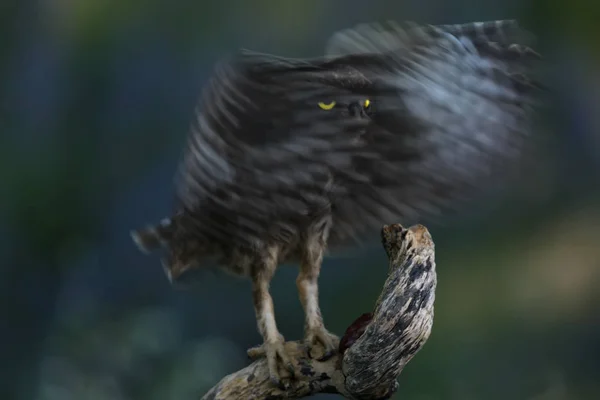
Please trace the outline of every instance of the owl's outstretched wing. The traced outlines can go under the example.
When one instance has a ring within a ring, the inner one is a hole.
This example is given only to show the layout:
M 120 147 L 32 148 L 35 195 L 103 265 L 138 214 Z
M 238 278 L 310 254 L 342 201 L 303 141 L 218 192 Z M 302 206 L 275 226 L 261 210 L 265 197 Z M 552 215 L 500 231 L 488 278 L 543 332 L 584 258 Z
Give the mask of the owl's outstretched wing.
M 198 229 L 212 241 L 251 245 L 268 234 L 284 241 L 297 233 L 299 221 L 329 205 L 328 194 L 332 171 L 338 171 L 352 180 L 357 180 L 349 166 L 358 152 L 355 138 L 366 128 L 369 120 L 352 118 L 341 119 L 334 113 L 321 110 L 316 104 L 334 99 L 339 102 L 352 95 L 352 91 L 344 89 L 331 71 L 306 61 L 289 59 L 246 51 L 242 52 L 218 65 L 212 78 L 203 92 L 176 181 L 177 197 L 181 206 L 192 218 L 183 219 L 190 229 Z M 356 76 L 351 79 L 356 88 L 366 84 L 363 77 Z
M 531 130 L 537 83 L 532 77 L 532 61 L 539 57 L 528 45 L 531 37 L 513 21 L 492 21 L 460 25 L 422 26 L 411 24 L 365 24 L 336 33 L 328 43 L 326 56 L 333 62 L 346 62 L 353 65 L 380 89 L 373 99 L 372 124 L 368 127 L 366 150 L 380 156 L 375 160 L 355 162 L 351 167 L 366 179 L 361 182 L 342 179 L 334 209 L 334 228 L 329 240 L 332 246 L 375 232 L 383 224 L 397 221 L 405 223 L 449 208 L 495 184 L 494 179 L 502 176 L 521 153 L 526 139 Z

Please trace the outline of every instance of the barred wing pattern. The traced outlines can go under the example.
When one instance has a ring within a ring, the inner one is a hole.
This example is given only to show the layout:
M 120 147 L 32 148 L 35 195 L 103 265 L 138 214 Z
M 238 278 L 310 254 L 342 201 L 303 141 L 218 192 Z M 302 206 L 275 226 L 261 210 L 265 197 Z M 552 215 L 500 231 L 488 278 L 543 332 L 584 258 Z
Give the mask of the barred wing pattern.
M 351 157 L 361 153 L 354 140 L 366 127 L 368 120 L 353 118 L 341 118 L 335 113 L 324 112 L 317 107 L 318 102 L 333 98 L 340 102 L 353 96 L 351 90 L 342 88 L 327 70 L 302 60 L 294 60 L 246 51 L 243 51 L 234 58 L 220 64 L 202 96 L 177 179 L 177 194 L 181 205 L 191 217 L 181 220 L 191 229 L 213 241 L 231 241 L 243 245 L 254 245 L 267 234 L 286 241 L 298 232 L 300 221 L 306 220 L 310 214 L 329 207 L 329 191 L 332 171 L 336 170 L 351 176 Z M 363 82 L 356 76 L 353 84 L 360 86 Z
M 309 60 L 295 60 L 244 51 L 234 58 L 221 64 L 203 94 L 178 176 L 178 199 L 191 218 L 184 219 L 190 228 L 214 241 L 232 241 L 244 245 L 254 245 L 267 235 L 282 241 L 292 238 L 318 213 L 331 211 L 334 225 L 329 240 L 330 247 L 360 242 L 365 234 L 371 234 L 390 221 L 404 222 L 440 211 L 477 192 L 496 172 L 505 170 L 518 154 L 529 131 L 535 82 L 528 79 L 532 60 L 538 56 L 526 44 L 527 36 L 512 20 L 460 25 L 430 26 L 387 24 L 367 24 L 339 32 L 330 39 L 325 57 Z M 316 106 L 317 102 L 334 100 L 341 104 L 365 98 L 373 100 L 370 118 L 353 118 L 344 113 L 324 112 Z
M 365 74 L 380 89 L 375 97 L 372 123 L 368 129 L 369 147 L 381 156 L 377 161 L 354 165 L 355 169 L 367 177 L 367 183 L 349 182 L 334 206 L 334 229 L 329 240 L 331 246 L 374 233 L 384 224 L 394 220 L 409 223 L 419 218 L 447 211 L 508 176 L 513 163 L 522 152 L 531 129 L 536 89 L 541 86 L 531 76 L 533 62 L 540 57 L 529 46 L 531 36 L 514 21 L 507 20 L 457 25 L 427 26 L 389 22 L 385 24 L 365 24 L 336 33 L 327 44 L 326 55 L 331 61 L 345 57 L 363 65 L 378 59 L 379 63 L 372 62 Z M 392 140 L 381 141 L 382 133 L 391 134 Z

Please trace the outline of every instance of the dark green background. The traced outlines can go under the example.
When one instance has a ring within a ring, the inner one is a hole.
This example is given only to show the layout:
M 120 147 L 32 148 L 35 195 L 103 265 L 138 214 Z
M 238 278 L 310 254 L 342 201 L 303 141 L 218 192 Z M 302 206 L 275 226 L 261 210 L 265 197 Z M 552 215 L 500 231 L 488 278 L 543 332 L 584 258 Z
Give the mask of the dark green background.
M 411 20 L 428 23 L 452 23 L 514 17 L 539 37 L 538 47 L 550 66 L 544 72 L 552 88 L 548 98 L 552 105 L 542 116 L 536 135 L 538 149 L 513 187 L 471 204 L 468 211 L 451 219 L 426 221 L 436 242 L 439 280 L 434 328 L 430 340 L 402 374 L 397 399 L 477 399 L 544 400 L 600 398 L 600 328 L 598 284 L 600 275 L 599 130 L 599 3 L 592 1 L 365 1 L 163 1 L 71 0 L 21 1 L 3 0 L 0 4 L 0 282 L 2 317 L 0 325 L 0 399 L 195 399 L 224 375 L 246 365 L 245 349 L 261 342 L 255 326 L 249 283 L 207 272 L 195 291 L 178 291 L 168 286 L 157 257 L 146 257 L 136 251 L 128 235 L 129 229 L 160 220 L 170 210 L 172 179 L 199 92 L 218 58 L 241 47 L 290 56 L 318 55 L 332 32 L 362 22 L 384 19 Z M 327 326 L 338 335 L 360 314 L 371 309 L 388 269 L 383 251 L 377 244 L 365 250 L 326 260 L 321 280 L 322 308 Z M 302 336 L 303 319 L 294 283 L 296 269 L 285 266 L 278 274 L 272 286 L 279 326 L 288 340 Z

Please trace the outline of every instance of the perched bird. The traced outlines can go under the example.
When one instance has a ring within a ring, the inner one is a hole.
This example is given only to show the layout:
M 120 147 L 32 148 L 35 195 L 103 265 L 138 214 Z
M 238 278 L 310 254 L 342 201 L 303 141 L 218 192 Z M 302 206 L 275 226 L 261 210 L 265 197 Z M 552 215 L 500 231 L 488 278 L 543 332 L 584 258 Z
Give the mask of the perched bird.
M 215 259 L 228 272 L 251 278 L 257 323 L 265 343 L 248 351 L 252 357 L 266 356 L 273 383 L 281 384 L 280 366 L 294 372 L 277 327 L 269 285 L 279 263 L 299 262 L 297 287 L 305 315 L 305 341 L 311 356 L 324 360 L 336 352 L 336 339 L 325 327 L 318 302 L 318 279 L 325 250 L 343 249 L 363 241 L 367 235 L 375 237 L 383 224 L 412 220 L 451 208 L 454 204 L 479 192 L 518 158 L 530 130 L 538 83 L 531 77 L 532 61 L 540 57 L 529 46 L 529 35 L 513 20 L 436 26 L 389 22 L 364 24 L 335 33 L 330 39 L 324 56 L 307 59 L 292 59 L 242 50 L 220 64 L 203 91 L 176 179 L 177 206 L 172 216 L 153 226 L 131 232 L 134 240 L 144 252 L 164 247 L 169 255 L 162 261 L 169 279 L 177 280 L 182 274 Z

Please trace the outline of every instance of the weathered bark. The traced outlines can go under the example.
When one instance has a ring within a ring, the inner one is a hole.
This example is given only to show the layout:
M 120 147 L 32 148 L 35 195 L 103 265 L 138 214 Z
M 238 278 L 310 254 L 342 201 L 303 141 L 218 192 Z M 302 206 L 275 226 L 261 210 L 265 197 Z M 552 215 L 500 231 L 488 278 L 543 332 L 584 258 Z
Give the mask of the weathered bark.
M 337 393 L 349 399 L 372 400 L 387 399 L 398 389 L 397 379 L 404 367 L 424 345 L 431 332 L 433 322 L 436 282 L 434 243 L 427 229 L 421 225 L 416 225 L 408 229 L 397 224 L 382 227 L 382 242 L 389 259 L 389 274 L 373 312 L 361 315 L 346 331 L 340 342 L 338 354 L 323 363 L 310 359 L 301 342 L 291 341 L 286 343 L 286 348 L 295 365 L 297 373 L 295 378 L 286 380 L 287 387 L 283 389 L 273 385 L 269 379 L 267 364 L 264 359 L 258 360 L 247 367 L 224 378 L 201 399 L 222 400 L 245 399 L 296 399 L 320 393 Z

